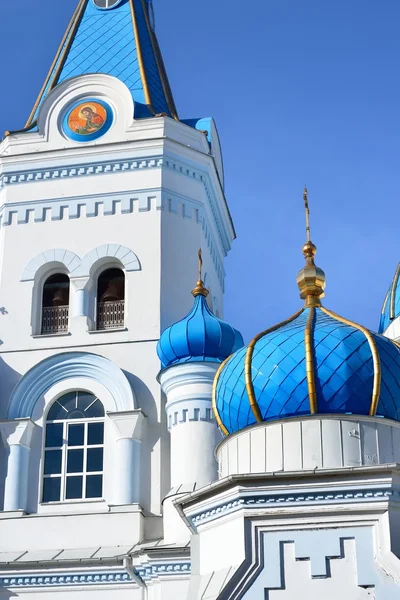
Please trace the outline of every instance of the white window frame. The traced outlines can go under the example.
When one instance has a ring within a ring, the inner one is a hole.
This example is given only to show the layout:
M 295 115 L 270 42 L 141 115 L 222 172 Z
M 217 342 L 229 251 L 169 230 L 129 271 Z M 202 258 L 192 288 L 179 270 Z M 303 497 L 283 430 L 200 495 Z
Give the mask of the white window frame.
M 46 506 L 53 504 L 83 502 L 104 501 L 105 472 L 105 417 L 91 418 L 83 419 L 69 419 L 45 420 L 43 447 L 43 461 L 40 496 L 41 500 L 40 503 Z M 63 440 L 62 447 L 54 447 L 46 445 L 47 424 L 63 424 L 63 432 L 62 436 Z M 45 474 L 45 460 L 47 451 L 61 451 L 61 472 L 56 474 Z M 68 450 L 83 450 L 83 472 L 67 473 L 67 466 Z M 43 499 L 44 491 L 44 485 L 45 479 L 50 479 L 61 478 L 60 493 L 60 499 L 47 501 Z M 88 449 L 103 448 L 103 459 L 101 471 L 87 471 L 87 459 Z M 87 477 L 93 475 L 102 475 L 102 496 L 86 498 L 86 481 Z M 77 446 L 68 446 L 68 426 L 82 424 L 84 425 L 84 444 Z M 68 499 L 66 497 L 67 477 L 82 477 L 82 493 L 81 497 Z M 92 423 L 103 423 L 103 444 L 88 445 L 88 425 Z M 101 401 L 97 396 L 93 395 L 94 399 L 92 404 L 97 400 Z
M 120 0 L 105 0 L 106 2 L 106 6 L 100 6 L 97 4 L 97 0 L 92 0 L 93 3 L 96 8 L 100 10 L 107 10 L 116 6 L 122 1 Z

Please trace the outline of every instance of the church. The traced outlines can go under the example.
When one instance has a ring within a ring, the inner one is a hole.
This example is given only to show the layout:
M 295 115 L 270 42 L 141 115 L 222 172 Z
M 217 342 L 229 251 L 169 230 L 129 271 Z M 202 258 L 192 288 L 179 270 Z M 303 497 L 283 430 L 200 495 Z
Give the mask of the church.
M 270 323 L 246 346 L 241 333 L 224 320 L 224 261 L 236 236 L 225 193 L 222 151 L 214 118 L 180 119 L 157 40 L 152 0 L 76 0 L 76 9 L 25 127 L 5 133 L 0 151 L 0 600 L 320 600 L 397 600 L 400 596 L 400 265 L 385 298 L 378 334 L 333 312 L 325 306 L 325 273 L 319 266 L 311 233 L 308 191 L 304 189 L 305 242 L 297 276 L 300 297 L 297 312 L 279 324 Z

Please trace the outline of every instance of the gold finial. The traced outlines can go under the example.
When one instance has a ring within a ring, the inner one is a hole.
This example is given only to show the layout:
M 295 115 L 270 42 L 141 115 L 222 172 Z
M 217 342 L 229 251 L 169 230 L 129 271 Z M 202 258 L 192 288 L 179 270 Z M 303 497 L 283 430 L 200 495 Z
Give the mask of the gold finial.
M 202 252 L 201 247 L 198 252 L 198 259 L 199 265 L 198 276 L 199 278 L 197 282 L 196 288 L 192 290 L 192 294 L 195 298 L 196 297 L 200 295 L 207 297 L 209 293 L 209 292 L 204 286 L 204 284 L 202 280 L 202 271 L 203 265 Z
M 314 258 L 316 254 L 317 250 L 316 246 L 312 243 L 310 233 L 310 213 L 308 199 L 308 191 L 306 186 L 303 195 L 306 217 L 306 242 L 303 248 L 303 254 L 306 260 L 306 266 L 297 274 L 297 281 L 300 291 L 300 297 L 305 300 L 305 306 L 321 306 L 320 300 L 324 295 L 326 280 L 324 271 L 315 265 Z

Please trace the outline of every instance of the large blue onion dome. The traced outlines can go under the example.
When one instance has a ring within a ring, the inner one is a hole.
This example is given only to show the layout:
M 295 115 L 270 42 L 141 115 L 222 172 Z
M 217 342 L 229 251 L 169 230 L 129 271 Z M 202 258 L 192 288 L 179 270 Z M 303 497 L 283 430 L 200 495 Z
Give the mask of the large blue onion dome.
M 305 305 L 292 317 L 260 334 L 247 346 L 237 351 L 220 366 L 214 381 L 213 406 L 216 419 L 222 432 L 227 435 L 259 422 L 316 414 L 350 414 L 380 416 L 400 421 L 400 348 L 396 343 L 359 325 L 337 315 L 321 305 L 325 284 L 325 273 L 314 264 L 316 248 L 310 240 L 309 228 L 307 224 L 308 240 L 303 248 L 306 264 L 297 277 L 301 298 L 305 299 Z M 306 215 L 308 221 L 308 198 L 305 190 Z
M 379 327 L 379 333 L 383 333 L 388 328 L 392 321 L 400 315 L 400 262 L 396 270 L 395 275 L 384 300 Z
M 164 368 L 179 364 L 190 362 L 221 362 L 244 345 L 242 335 L 234 328 L 214 315 L 209 308 L 207 302 L 208 289 L 206 290 L 200 276 L 197 286 L 192 292 L 195 299 L 191 311 L 180 321 L 174 324 L 163 332 L 157 346 L 157 354 Z

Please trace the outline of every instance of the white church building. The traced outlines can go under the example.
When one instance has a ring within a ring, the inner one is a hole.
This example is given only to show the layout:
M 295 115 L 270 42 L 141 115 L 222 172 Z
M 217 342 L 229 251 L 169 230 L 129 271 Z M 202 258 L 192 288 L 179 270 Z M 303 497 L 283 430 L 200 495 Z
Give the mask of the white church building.
M 0 145 L 0 599 L 51 600 L 386 600 L 400 599 L 400 338 L 400 267 L 396 272 L 383 307 L 379 335 L 332 312 L 322 305 L 326 274 L 314 263 L 316 248 L 310 238 L 308 196 L 304 193 L 307 222 L 304 267 L 297 276 L 301 299 L 298 313 L 257 335 L 246 347 L 240 333 L 223 320 L 224 260 L 236 235 L 225 196 L 222 152 L 213 118 L 179 119 L 155 33 L 152 0 L 77 0 L 77 7 L 25 128 L 6 133 Z

